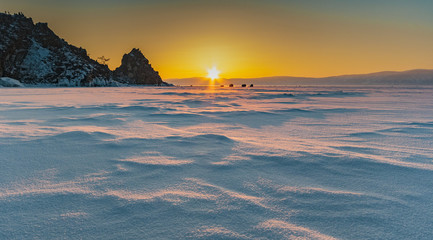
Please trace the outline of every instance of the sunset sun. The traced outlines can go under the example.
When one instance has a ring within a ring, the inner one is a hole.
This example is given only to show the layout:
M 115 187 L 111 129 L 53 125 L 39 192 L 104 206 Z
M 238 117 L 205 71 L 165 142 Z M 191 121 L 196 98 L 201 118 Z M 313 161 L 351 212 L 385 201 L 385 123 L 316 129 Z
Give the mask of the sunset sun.
M 216 69 L 215 65 L 213 68 L 207 70 L 208 72 L 207 78 L 210 78 L 212 81 L 219 78 L 220 71 Z

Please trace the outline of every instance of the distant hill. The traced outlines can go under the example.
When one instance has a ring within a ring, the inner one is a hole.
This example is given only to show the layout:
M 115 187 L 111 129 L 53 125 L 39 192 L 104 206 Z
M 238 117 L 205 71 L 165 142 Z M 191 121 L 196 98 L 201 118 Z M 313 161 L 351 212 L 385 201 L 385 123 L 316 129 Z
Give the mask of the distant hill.
M 417 70 L 412 70 L 400 72 L 394 71 L 389 71 L 366 74 L 346 75 L 317 78 L 283 76 L 255 78 L 237 78 L 216 80 L 215 85 L 225 84 L 226 85 L 232 83 L 236 85 L 244 84 L 269 85 L 433 85 L 433 70 L 428 70 L 421 69 Z M 185 78 L 183 79 L 167 79 L 166 81 L 176 85 L 209 85 L 209 79 L 203 78 Z
M 0 77 L 5 77 L 15 79 L 27 85 L 37 84 L 59 86 L 99 86 L 138 85 L 165 85 L 158 73 L 151 66 L 140 50 L 134 49 L 129 53 L 124 55 L 122 61 L 122 65 L 113 72 L 107 66 L 96 61 L 90 58 L 85 49 L 76 47 L 67 43 L 64 39 L 59 38 L 48 26 L 46 23 L 38 23 L 34 24 L 31 18 L 27 18 L 22 14 L 10 14 L 0 13 Z

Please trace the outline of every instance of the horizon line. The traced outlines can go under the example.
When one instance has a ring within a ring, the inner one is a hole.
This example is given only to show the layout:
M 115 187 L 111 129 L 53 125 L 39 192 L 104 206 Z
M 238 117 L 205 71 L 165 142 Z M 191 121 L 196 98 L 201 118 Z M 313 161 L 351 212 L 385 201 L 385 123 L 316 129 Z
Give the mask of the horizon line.
M 338 75 L 334 75 L 319 77 L 298 76 L 284 75 L 261 76 L 259 77 L 235 77 L 223 78 L 219 78 L 219 80 L 241 79 L 257 79 L 286 77 L 293 78 L 317 79 L 319 79 L 336 77 L 351 76 L 368 75 L 372 74 L 389 73 L 402 73 L 414 71 L 433 71 L 433 67 L 432 69 L 420 68 L 414 68 L 416 69 L 400 70 L 402 71 L 394 70 L 386 70 L 374 72 L 362 73 L 352 73 Z M 192 79 L 209 79 L 205 77 L 199 77 L 194 77 L 172 78 L 166 78 L 163 80 L 173 80 Z

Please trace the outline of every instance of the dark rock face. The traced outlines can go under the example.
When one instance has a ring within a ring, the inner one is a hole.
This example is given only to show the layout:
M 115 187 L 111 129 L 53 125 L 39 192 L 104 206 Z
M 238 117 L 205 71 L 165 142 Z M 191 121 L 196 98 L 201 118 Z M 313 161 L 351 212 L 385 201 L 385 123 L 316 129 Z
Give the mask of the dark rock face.
M 162 80 L 157 71 L 155 71 L 149 63 L 148 58 L 147 60 L 139 49 L 134 48 L 131 52 L 123 56 L 121 66 L 117 68 L 114 72 L 114 79 L 119 82 L 123 83 L 127 83 L 141 85 L 160 85 L 164 84 Z
M 40 23 L 34 24 L 31 18 L 27 18 L 22 14 L 16 14 L 12 15 L 8 14 L 0 13 L 0 77 L 8 77 L 16 79 L 25 84 L 46 84 L 58 86 L 119 86 L 119 82 L 125 84 L 141 84 L 164 85 L 158 73 L 151 66 L 148 61 L 138 49 L 133 49 L 130 53 L 125 55 L 122 61 L 122 64 L 114 73 L 105 65 L 99 63 L 89 57 L 85 49 L 76 47 L 69 44 L 51 31 L 46 23 Z
M 99 84 L 107 85 L 110 81 L 110 76 L 111 72 L 106 65 L 102 65 L 88 57 L 86 50 L 70 45 L 64 40 L 60 38 L 51 31 L 46 23 L 41 23 L 33 24 L 32 18 L 27 18 L 21 14 L 7 15 L 9 14 L 0 14 L 0 76 L 15 78 L 26 84 L 53 84 L 61 86 L 91 86 Z

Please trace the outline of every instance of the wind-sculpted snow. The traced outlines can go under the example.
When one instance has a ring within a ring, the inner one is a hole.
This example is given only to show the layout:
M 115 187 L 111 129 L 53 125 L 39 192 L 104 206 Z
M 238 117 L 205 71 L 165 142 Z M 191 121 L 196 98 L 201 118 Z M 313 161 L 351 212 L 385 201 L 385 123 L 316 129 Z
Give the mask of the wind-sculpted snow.
M 0 89 L 0 239 L 430 239 L 432 235 L 433 200 L 433 89 L 296 87 L 213 88 L 197 87 L 162 88 L 40 88 Z

